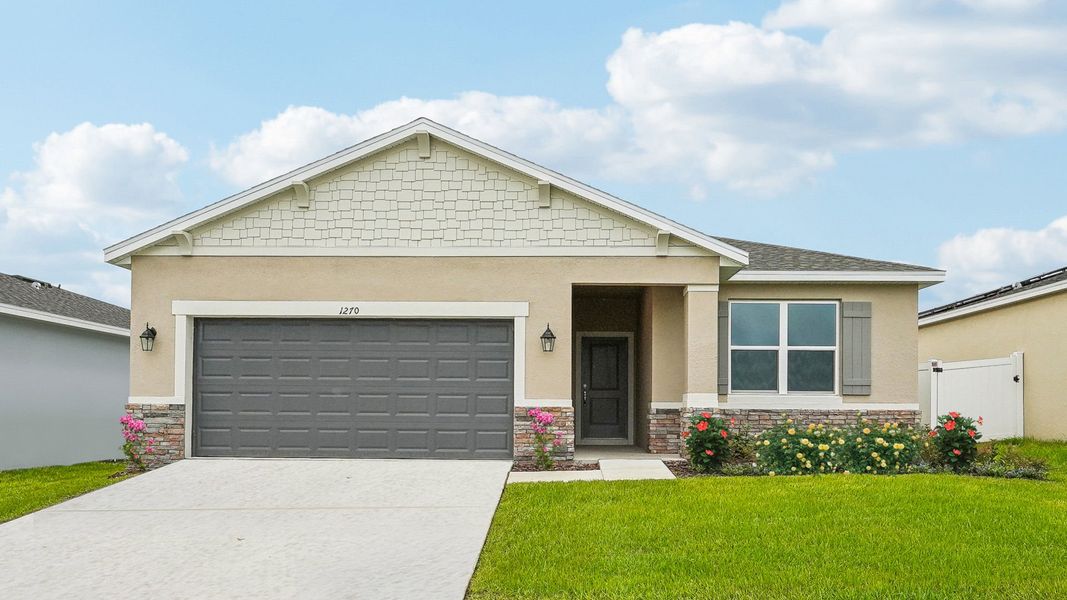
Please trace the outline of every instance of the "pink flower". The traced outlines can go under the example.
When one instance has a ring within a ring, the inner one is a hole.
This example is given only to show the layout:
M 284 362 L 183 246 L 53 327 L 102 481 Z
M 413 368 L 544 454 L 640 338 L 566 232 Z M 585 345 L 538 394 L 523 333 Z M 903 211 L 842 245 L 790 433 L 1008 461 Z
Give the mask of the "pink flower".
M 709 426 L 708 425 L 707 421 L 701 421 L 697 423 L 696 428 L 697 430 L 702 432 L 707 430 Z
M 706 449 L 705 452 L 706 455 L 710 456 L 714 456 L 714 451 L 710 449 Z
M 951 411 L 947 414 L 953 419 L 958 419 L 960 415 L 961 414 L 955 411 Z
M 952 453 L 957 456 L 961 455 L 961 451 L 958 449 L 954 449 L 953 448 Z
M 956 425 L 955 421 L 953 420 L 948 420 L 944 425 L 944 429 L 947 431 L 951 431 L 955 429 Z
M 728 436 L 728 434 L 726 430 L 722 430 L 721 429 L 720 434 L 723 439 L 726 439 Z
M 984 424 L 982 415 L 981 417 L 980 415 L 977 420 L 977 422 L 979 425 L 983 425 Z

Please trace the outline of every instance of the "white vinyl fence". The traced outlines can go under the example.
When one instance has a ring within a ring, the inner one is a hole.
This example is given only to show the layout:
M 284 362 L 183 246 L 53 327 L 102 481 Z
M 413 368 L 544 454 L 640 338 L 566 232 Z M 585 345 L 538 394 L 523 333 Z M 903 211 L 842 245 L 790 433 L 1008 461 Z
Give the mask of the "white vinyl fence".
M 982 417 L 985 424 L 979 427 L 984 440 L 992 440 L 1023 436 L 1023 353 L 1017 352 L 1007 357 L 972 361 L 944 362 L 935 359 L 919 364 L 919 400 L 923 415 L 923 423 L 932 427 L 936 424 L 937 416 L 956 411 L 967 417 L 975 418 Z

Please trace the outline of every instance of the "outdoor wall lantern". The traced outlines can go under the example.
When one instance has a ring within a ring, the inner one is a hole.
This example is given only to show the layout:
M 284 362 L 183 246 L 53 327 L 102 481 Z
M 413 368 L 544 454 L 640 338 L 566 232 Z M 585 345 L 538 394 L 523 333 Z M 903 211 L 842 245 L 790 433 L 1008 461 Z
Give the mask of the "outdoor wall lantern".
M 553 352 L 556 337 L 546 322 L 546 329 L 540 337 L 543 352 Z
M 156 329 L 151 327 L 146 322 L 146 329 L 139 335 L 140 339 L 142 351 L 153 351 L 154 342 L 156 335 Z

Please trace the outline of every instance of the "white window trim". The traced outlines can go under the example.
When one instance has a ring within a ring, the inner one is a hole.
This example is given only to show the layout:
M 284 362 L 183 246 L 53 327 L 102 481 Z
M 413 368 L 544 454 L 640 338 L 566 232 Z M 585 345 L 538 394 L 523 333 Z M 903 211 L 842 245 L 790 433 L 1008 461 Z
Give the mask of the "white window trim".
M 727 327 L 728 392 L 730 396 L 745 397 L 782 397 L 794 398 L 798 400 L 816 397 L 840 398 L 841 328 L 840 324 L 841 314 L 840 302 L 836 300 L 747 300 L 730 300 Z M 789 346 L 788 341 L 788 306 L 795 304 L 833 305 L 835 309 L 835 346 Z M 737 304 L 777 304 L 779 308 L 779 343 L 775 346 L 737 346 L 733 344 L 732 335 L 733 306 Z M 788 357 L 791 350 L 803 351 L 808 350 L 834 352 L 834 389 L 830 391 L 801 391 L 789 392 L 788 387 Z M 734 350 L 772 350 L 778 352 L 778 390 L 733 390 L 732 355 Z
M 526 406 L 526 332 L 529 302 L 379 302 L 352 300 L 322 301 L 197 301 L 175 300 L 172 304 L 172 312 L 175 318 L 174 339 L 174 404 L 185 404 L 186 434 L 184 438 L 185 457 L 193 457 L 192 449 L 193 409 L 192 394 L 194 318 L 213 317 L 246 318 L 333 318 L 344 319 L 377 318 L 461 318 L 512 319 L 514 324 L 514 407 Z M 340 315 L 340 308 L 359 306 L 358 314 Z

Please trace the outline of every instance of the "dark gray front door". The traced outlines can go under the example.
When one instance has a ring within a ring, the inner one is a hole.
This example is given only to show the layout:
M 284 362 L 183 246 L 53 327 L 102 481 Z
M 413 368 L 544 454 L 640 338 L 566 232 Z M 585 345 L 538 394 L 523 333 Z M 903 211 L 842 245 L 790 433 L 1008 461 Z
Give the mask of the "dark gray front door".
M 194 456 L 320 457 L 511 458 L 514 361 L 512 321 L 459 320 L 201 319 L 195 320 L 193 438 Z
M 628 339 L 620 337 L 583 337 L 581 349 L 581 378 L 582 390 L 581 439 L 608 439 L 617 438 L 626 439 L 628 435 L 628 402 L 629 390 Z

